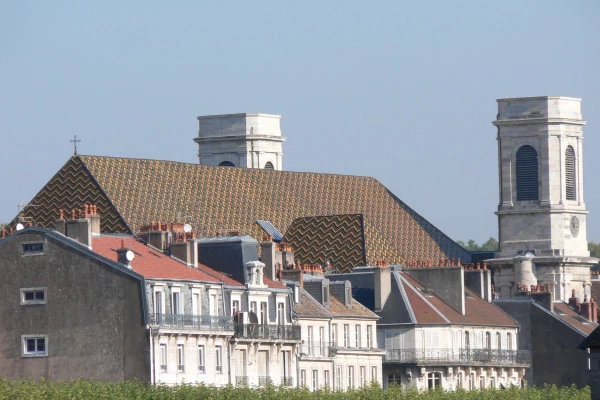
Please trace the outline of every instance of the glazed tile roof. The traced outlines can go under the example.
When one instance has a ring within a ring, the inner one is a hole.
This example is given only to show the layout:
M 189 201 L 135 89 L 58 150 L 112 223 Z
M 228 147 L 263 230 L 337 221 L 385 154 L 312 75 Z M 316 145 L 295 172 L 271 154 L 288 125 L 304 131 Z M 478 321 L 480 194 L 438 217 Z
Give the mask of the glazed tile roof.
M 366 254 L 366 264 L 374 264 L 377 258 L 384 258 L 391 264 L 411 259 L 454 259 L 469 260 L 469 254 L 444 234 L 401 201 L 374 178 L 328 174 L 263 170 L 257 169 L 213 167 L 194 164 L 166 161 L 77 155 L 70 158 L 67 162 L 29 203 L 37 206 L 25 208 L 23 217 L 31 217 L 39 226 L 52 227 L 59 214 L 59 209 L 82 209 L 85 204 L 95 204 L 99 210 L 103 232 L 124 233 L 136 233 L 141 226 L 153 221 L 174 222 L 183 216 L 197 228 L 198 236 L 214 236 L 219 232 L 237 230 L 261 239 L 265 232 L 254 222 L 258 219 L 271 221 L 278 230 L 285 232 L 295 219 L 302 217 L 340 215 L 362 215 L 364 240 L 363 250 Z M 345 229 L 354 237 L 358 217 L 354 216 L 341 221 L 348 224 Z M 336 254 L 330 254 L 331 258 L 342 259 Z M 350 241 L 356 246 L 356 239 Z
M 132 270 L 149 279 L 170 279 L 177 280 L 198 281 L 212 283 L 220 283 L 225 280 L 220 278 L 221 274 L 213 270 L 206 266 L 200 265 L 199 269 L 189 267 L 182 263 L 150 247 L 130 236 L 107 235 L 93 237 L 92 242 L 92 250 L 98 254 L 113 261 L 118 261 L 116 250 L 123 246 L 134 252 L 135 257 L 131 263 Z M 226 278 L 230 280 L 224 283 L 242 286 L 241 283 Z

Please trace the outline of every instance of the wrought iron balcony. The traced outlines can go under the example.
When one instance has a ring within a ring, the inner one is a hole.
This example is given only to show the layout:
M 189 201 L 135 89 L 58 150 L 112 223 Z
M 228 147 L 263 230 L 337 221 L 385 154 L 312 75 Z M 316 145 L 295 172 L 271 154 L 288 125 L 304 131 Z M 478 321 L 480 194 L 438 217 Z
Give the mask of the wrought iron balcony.
M 437 365 L 441 364 L 488 365 L 508 366 L 511 365 L 525 365 L 530 363 L 530 355 L 528 350 L 517 350 L 471 349 L 427 349 L 423 350 L 411 349 L 387 349 L 384 363 L 416 364 L 419 365 L 432 364 Z
M 295 341 L 300 340 L 300 326 L 280 325 L 241 324 L 235 324 L 235 337 L 239 338 L 248 339 L 277 340 L 291 340 Z
M 293 377 L 282 377 L 281 380 L 281 386 L 293 386 L 294 382 Z
M 332 357 L 332 343 L 328 342 L 307 342 L 299 345 L 299 351 L 300 357 L 317 358 L 325 358 Z
M 262 386 L 270 385 L 273 383 L 271 377 L 269 376 L 259 376 L 259 385 Z
M 233 318 L 228 316 L 190 315 L 192 314 L 158 314 L 154 313 L 149 315 L 149 324 L 155 326 L 170 328 L 192 329 L 196 329 L 212 331 L 234 331 L 234 325 Z
M 248 384 L 248 376 L 236 376 L 236 386 L 247 386 Z

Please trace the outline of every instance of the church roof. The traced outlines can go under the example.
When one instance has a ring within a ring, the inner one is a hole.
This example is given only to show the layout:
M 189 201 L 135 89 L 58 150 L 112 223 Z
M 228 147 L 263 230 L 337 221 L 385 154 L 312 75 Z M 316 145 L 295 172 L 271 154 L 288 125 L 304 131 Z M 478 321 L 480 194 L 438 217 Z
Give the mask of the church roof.
M 181 220 L 191 222 L 199 236 L 214 236 L 221 232 L 236 231 L 260 238 L 265 234 L 255 220 L 267 220 L 284 233 L 297 218 L 323 216 L 309 233 L 315 232 L 313 244 L 348 234 L 350 247 L 357 247 L 349 258 L 349 262 L 343 262 L 350 253 L 342 246 L 330 246 L 327 255 L 333 266 L 342 269 L 349 268 L 361 257 L 367 259 L 357 264 L 374 264 L 377 259 L 385 259 L 390 263 L 402 263 L 406 260 L 439 259 L 443 258 L 469 260 L 469 254 L 443 233 L 400 200 L 374 178 L 331 174 L 278 171 L 255 169 L 215 167 L 168 161 L 78 155 L 72 157 L 38 193 L 23 212 L 23 216 L 30 217 L 39 225 L 51 227 L 59 216 L 59 209 L 64 209 L 66 214 L 72 209 L 82 209 L 86 203 L 96 205 L 101 216 L 102 231 L 117 233 L 137 233 L 141 226 L 153 221 L 166 223 Z M 302 262 L 322 263 L 326 260 L 303 259 Z M 345 214 L 345 217 L 326 217 Z M 358 240 L 358 236 L 363 236 L 363 243 Z M 333 229 L 325 229 L 328 223 Z

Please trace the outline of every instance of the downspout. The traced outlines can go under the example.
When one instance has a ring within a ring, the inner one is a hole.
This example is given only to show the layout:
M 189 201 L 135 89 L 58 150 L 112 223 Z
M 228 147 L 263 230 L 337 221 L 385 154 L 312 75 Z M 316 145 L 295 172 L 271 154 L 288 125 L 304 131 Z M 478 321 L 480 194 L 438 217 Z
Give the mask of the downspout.
M 231 365 L 232 367 L 231 352 L 232 354 L 231 348 L 232 344 L 231 341 L 231 337 L 228 341 L 228 347 L 227 345 L 228 355 L 228 380 L 230 385 L 233 385 L 232 380 L 232 370 Z
M 155 346 L 154 339 L 152 332 L 152 329 L 150 325 L 147 325 L 149 333 L 150 343 L 150 374 L 151 384 L 156 387 L 155 364 L 154 350 Z

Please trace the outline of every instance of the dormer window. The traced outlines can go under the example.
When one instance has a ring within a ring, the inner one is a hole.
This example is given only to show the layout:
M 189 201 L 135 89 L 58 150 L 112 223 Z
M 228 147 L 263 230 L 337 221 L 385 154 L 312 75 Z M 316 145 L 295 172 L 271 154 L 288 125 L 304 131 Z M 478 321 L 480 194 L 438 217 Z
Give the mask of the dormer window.
M 323 286 L 322 301 L 323 304 L 328 304 L 329 302 L 329 287 L 330 286 L 327 285 Z
M 346 289 L 345 304 L 347 307 L 351 307 L 352 305 L 352 294 L 351 287 L 347 287 Z

